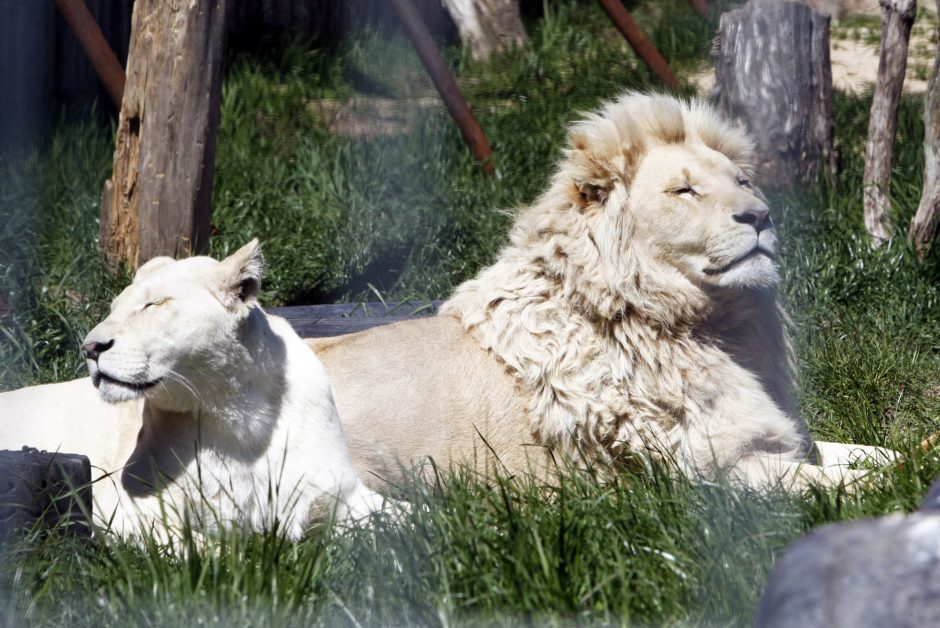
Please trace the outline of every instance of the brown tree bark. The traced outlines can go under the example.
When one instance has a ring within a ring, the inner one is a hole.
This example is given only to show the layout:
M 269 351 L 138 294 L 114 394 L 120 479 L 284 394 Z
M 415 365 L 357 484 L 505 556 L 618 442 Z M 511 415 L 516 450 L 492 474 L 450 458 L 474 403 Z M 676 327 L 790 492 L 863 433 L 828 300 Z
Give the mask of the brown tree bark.
M 763 184 L 788 187 L 815 178 L 820 167 L 833 172 L 835 165 L 831 103 L 832 81 L 829 53 L 829 17 L 803 4 L 792 2 L 770 2 L 753 0 L 743 7 L 723 14 L 720 19 L 716 71 L 718 107 L 724 114 L 746 126 L 756 141 L 759 180 Z
M 940 210 L 940 47 L 938 47 L 925 99 L 924 123 L 925 131 L 924 142 L 925 166 L 922 193 L 918 208 L 909 228 L 909 238 L 922 258 L 936 236 L 938 228 L 938 210 Z M 937 0 L 937 7 L 940 12 L 940 0 Z
M 216 132 L 218 124 L 228 0 L 173 1 L 137 0 L 134 6 L 125 91 L 117 131 L 112 178 L 106 182 L 102 196 L 100 234 L 101 243 L 112 263 L 124 262 L 132 268 L 157 255 L 183 255 L 204 250 L 208 242 Z
M 882 11 L 882 26 L 881 47 L 878 71 L 871 109 L 863 179 L 863 199 L 865 228 L 872 237 L 872 243 L 876 248 L 891 238 L 890 204 L 890 178 L 893 161 L 893 146 L 895 137 L 898 111 L 905 73 L 910 32 L 916 13 L 916 0 L 880 0 Z
M 524 44 L 526 40 L 526 33 L 521 19 L 518 0 L 443 0 L 443 4 L 457 27 L 462 41 L 470 48 L 471 54 L 475 59 L 485 59 L 496 53 L 506 51 Z

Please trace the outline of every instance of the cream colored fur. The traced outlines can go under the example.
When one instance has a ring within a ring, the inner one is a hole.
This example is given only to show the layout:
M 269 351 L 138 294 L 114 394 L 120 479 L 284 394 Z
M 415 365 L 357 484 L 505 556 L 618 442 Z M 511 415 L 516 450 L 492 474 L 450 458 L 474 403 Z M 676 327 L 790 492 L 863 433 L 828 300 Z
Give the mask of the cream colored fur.
M 401 324 L 339 339 L 314 342 L 331 376 L 354 460 L 361 470 L 394 477 L 393 466 L 433 456 L 439 465 L 480 461 L 482 441 L 512 470 L 521 470 L 535 460 L 522 445 L 537 444 L 568 457 L 607 461 L 627 450 L 645 451 L 673 462 L 689 476 L 713 476 L 722 468 L 747 485 L 833 483 L 859 475 L 842 467 L 853 451 L 885 461 L 890 452 L 857 446 L 826 445 L 820 462 L 794 401 L 792 364 L 783 315 L 775 297 L 777 240 L 764 199 L 751 183 L 752 143 L 743 132 L 720 119 L 707 105 L 661 96 L 630 93 L 572 126 L 566 153 L 545 194 L 519 212 L 506 246 L 493 264 L 459 287 L 434 320 Z
M 159 257 L 140 267 L 133 282 L 113 301 L 110 315 L 85 339 L 90 377 L 65 383 L 27 388 L 0 395 L 0 448 L 26 445 L 89 455 L 96 475 L 93 487 L 97 519 L 121 534 L 134 535 L 148 528 L 162 534 L 165 515 L 172 535 L 184 507 L 210 527 L 238 520 L 258 529 L 278 519 L 291 537 L 299 536 L 311 518 L 326 516 L 335 505 L 340 516 L 361 517 L 382 506 L 382 498 L 363 486 L 350 461 L 323 365 L 283 319 L 266 316 L 256 301 L 262 266 L 260 248 L 256 240 L 223 261 L 200 256 L 178 261 Z

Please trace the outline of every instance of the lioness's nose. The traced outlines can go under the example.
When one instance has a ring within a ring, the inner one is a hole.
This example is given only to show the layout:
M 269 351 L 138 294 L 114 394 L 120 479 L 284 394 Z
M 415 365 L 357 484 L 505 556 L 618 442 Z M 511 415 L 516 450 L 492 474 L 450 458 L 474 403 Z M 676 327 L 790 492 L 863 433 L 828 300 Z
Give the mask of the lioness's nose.
M 737 222 L 744 224 L 750 224 L 759 232 L 773 225 L 769 215 L 769 210 L 765 207 L 750 207 L 739 212 L 733 214 L 733 219 Z
M 101 353 L 111 348 L 114 343 L 113 339 L 105 343 L 97 342 L 90 342 L 83 345 L 83 349 L 87 358 L 91 360 L 97 361 Z

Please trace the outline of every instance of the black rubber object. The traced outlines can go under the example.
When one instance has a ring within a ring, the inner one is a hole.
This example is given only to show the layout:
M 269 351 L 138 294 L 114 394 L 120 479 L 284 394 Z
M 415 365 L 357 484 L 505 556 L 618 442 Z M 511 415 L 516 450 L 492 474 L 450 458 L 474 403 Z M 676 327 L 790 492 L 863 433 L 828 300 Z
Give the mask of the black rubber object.
M 33 448 L 24 447 L 21 451 L 0 450 L 0 540 L 9 537 L 12 533 L 24 531 L 38 525 L 44 529 L 51 529 L 87 537 L 91 530 L 88 519 L 92 512 L 91 467 L 89 459 L 82 455 L 40 451 Z

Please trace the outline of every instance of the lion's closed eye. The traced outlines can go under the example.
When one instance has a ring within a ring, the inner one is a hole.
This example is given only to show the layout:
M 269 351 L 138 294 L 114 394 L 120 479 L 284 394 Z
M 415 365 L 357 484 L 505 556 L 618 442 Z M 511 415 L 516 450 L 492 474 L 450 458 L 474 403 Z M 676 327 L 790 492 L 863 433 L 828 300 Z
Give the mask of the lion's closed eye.
M 697 191 L 691 185 L 683 184 L 667 190 L 667 193 L 678 196 L 682 197 L 691 198 L 697 197 L 699 195 Z
M 158 299 L 146 303 L 142 306 L 141 310 L 145 310 L 153 306 L 157 306 L 162 305 L 166 303 L 170 300 L 170 297 L 166 297 Z

